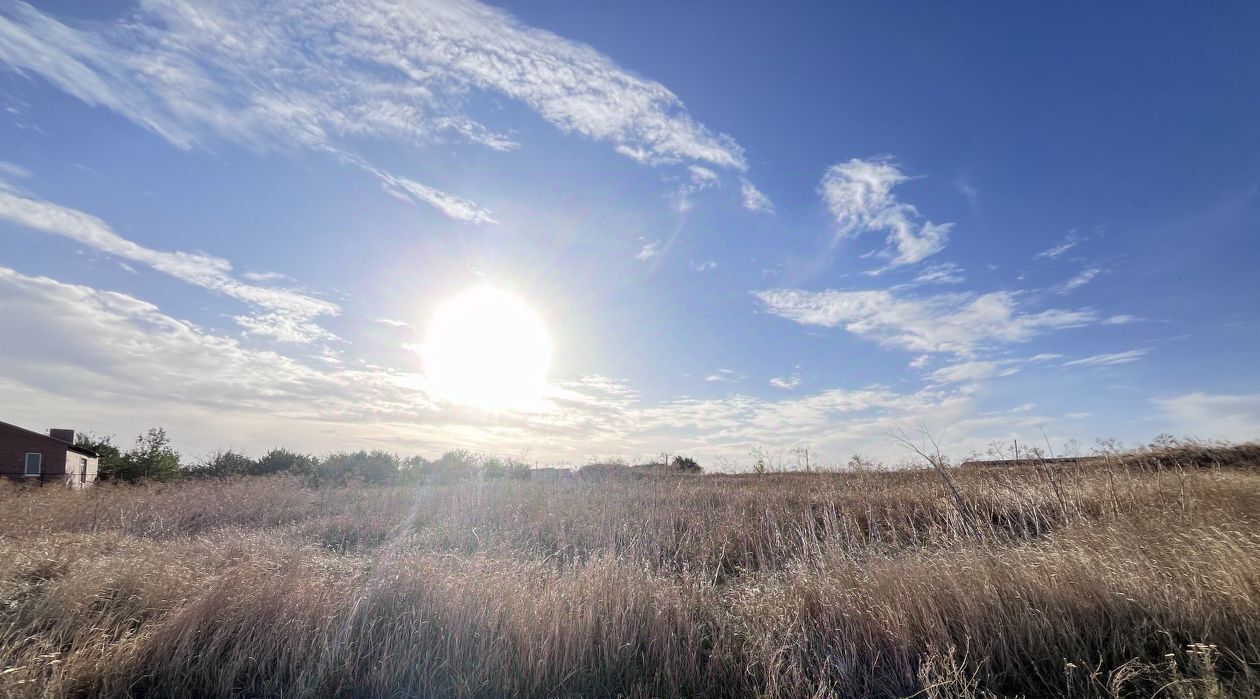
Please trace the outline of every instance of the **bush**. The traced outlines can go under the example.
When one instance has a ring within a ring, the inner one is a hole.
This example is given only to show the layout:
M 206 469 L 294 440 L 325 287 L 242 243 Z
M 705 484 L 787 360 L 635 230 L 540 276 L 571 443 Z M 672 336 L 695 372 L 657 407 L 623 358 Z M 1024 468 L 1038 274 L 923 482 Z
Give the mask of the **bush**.
M 251 475 L 270 475 L 288 472 L 295 475 L 305 475 L 311 473 L 318 462 L 314 457 L 289 451 L 282 448 L 277 448 L 271 450 L 254 464 Z
M 703 470 L 696 460 L 692 458 L 679 455 L 675 457 L 672 462 L 672 467 L 677 471 L 684 473 L 702 473 Z
M 475 458 L 469 450 L 459 449 L 446 452 L 438 461 L 433 464 L 432 474 L 435 480 L 440 483 L 451 483 L 472 477 L 476 473 L 477 463 Z
M 198 463 L 186 469 L 186 474 L 195 477 L 218 477 L 251 475 L 256 473 L 257 467 L 256 461 L 234 451 L 229 450 L 217 452 Z

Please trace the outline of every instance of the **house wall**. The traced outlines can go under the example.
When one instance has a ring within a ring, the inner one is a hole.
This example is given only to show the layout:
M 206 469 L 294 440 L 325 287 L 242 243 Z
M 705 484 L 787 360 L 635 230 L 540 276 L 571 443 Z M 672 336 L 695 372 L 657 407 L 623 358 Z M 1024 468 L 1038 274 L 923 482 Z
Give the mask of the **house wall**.
M 96 482 L 98 471 L 98 458 L 85 455 L 75 451 L 67 449 L 63 471 L 65 482 L 69 485 L 75 487 L 82 487 Z M 86 461 L 86 473 L 82 473 L 81 459 Z
M 59 479 L 64 476 L 68 449 L 49 440 L 0 428 L 0 475 L 17 478 L 24 477 L 25 453 L 36 452 L 42 454 L 42 475 L 46 478 L 55 476 Z
M 79 485 L 79 457 L 88 458 L 88 482 L 96 481 L 98 458 L 83 455 L 52 439 L 4 424 L 0 424 L 0 476 L 18 480 L 39 481 L 46 483 L 70 483 L 71 477 L 75 485 Z M 41 476 L 26 478 L 24 469 L 25 455 L 28 451 L 42 454 Z

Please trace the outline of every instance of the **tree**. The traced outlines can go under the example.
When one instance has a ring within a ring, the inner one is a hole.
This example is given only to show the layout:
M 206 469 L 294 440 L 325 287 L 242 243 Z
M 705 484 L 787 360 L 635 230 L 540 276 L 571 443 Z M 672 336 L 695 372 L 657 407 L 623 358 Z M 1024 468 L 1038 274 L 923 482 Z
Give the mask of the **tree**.
M 483 460 L 481 466 L 481 473 L 483 478 L 488 479 L 502 479 L 506 474 L 506 467 L 501 459 L 496 456 L 490 456 Z
M 467 478 L 474 474 L 476 467 L 476 460 L 473 454 L 467 450 L 459 449 L 444 453 L 438 461 L 433 464 L 433 472 L 439 482 L 448 483 Z
M 326 455 L 310 478 L 317 485 L 325 479 L 339 485 L 357 478 L 367 483 L 378 484 L 393 482 L 398 474 L 400 460 L 396 455 L 379 450 L 369 452 L 362 450 L 355 452 L 338 452 Z
M 397 477 L 401 460 L 398 455 L 381 450 L 374 450 L 370 452 L 359 452 L 355 455 L 357 459 L 356 468 L 357 473 L 365 482 L 373 484 L 393 483 Z
M 690 457 L 678 455 L 674 457 L 672 464 L 673 468 L 678 471 L 684 473 L 701 473 L 703 470 L 696 460 Z
M 156 426 L 138 437 L 136 443 L 123 457 L 121 466 L 113 475 L 119 479 L 132 482 L 147 480 L 170 481 L 180 476 L 179 456 L 170 446 L 170 441 L 164 429 Z
M 505 464 L 505 471 L 508 478 L 519 480 L 528 480 L 531 475 L 531 468 L 528 462 L 523 459 L 508 458 Z
M 420 483 L 431 472 L 433 463 L 421 456 L 413 455 L 405 459 L 400 463 L 399 470 L 399 480 L 408 483 Z

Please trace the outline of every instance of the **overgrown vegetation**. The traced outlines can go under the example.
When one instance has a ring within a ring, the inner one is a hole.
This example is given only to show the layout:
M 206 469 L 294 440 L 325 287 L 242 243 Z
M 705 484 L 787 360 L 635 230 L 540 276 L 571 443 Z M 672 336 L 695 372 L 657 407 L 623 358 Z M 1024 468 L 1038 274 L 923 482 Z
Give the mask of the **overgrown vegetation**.
M 210 460 L 227 474 L 274 473 L 102 487 L 82 492 L 0 485 L 0 695 L 17 697 L 408 696 L 1119 697 L 1250 697 L 1260 694 L 1260 447 L 1172 446 L 1067 466 L 889 471 L 859 459 L 857 471 L 542 481 L 502 477 L 463 478 L 470 454 L 408 465 L 391 456 L 361 452 L 310 461 L 274 452 L 250 465 L 234 457 Z M 434 478 L 376 484 L 365 475 L 388 465 L 396 475 L 421 470 Z

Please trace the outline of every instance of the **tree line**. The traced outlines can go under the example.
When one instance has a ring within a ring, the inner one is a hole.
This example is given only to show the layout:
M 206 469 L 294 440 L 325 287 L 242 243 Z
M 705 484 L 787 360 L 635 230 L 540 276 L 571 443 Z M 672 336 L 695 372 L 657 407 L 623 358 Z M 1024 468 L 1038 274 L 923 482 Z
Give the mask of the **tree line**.
M 490 479 L 506 478 L 529 479 L 531 472 L 529 464 L 520 459 L 478 454 L 462 449 L 451 450 L 432 460 L 416 455 L 405 457 L 382 450 L 340 451 L 318 456 L 276 447 L 257 459 L 229 449 L 188 463 L 182 462 L 164 429 L 156 426 L 138 436 L 133 445 L 125 451 L 113 442 L 113 437 L 84 433 L 76 436 L 76 445 L 98 452 L 98 479 L 126 482 L 169 481 L 181 478 L 202 478 L 288 474 L 303 478 L 309 485 L 341 485 L 354 481 L 370 484 L 400 484 L 430 482 L 448 483 L 475 477 Z M 703 470 L 693 458 L 677 456 L 668 464 L 681 473 L 699 473 Z

